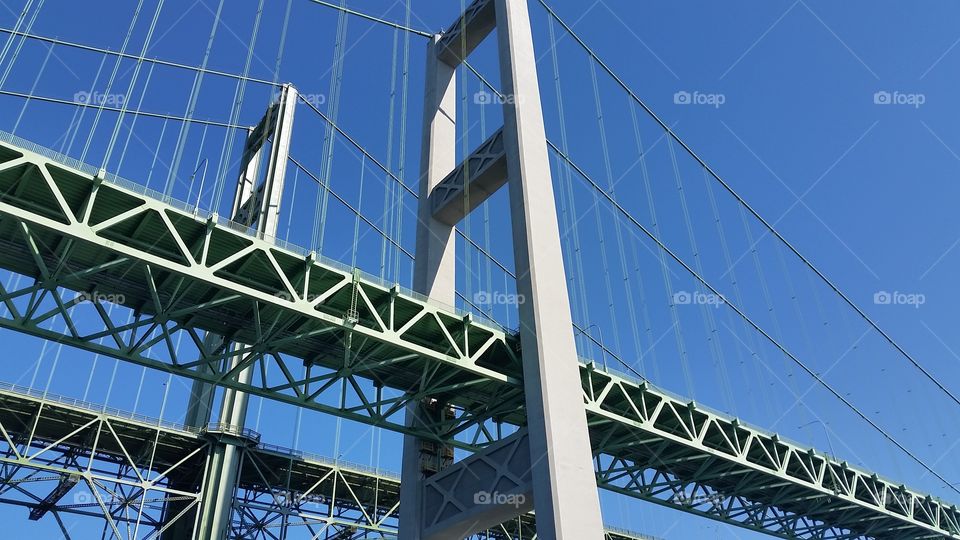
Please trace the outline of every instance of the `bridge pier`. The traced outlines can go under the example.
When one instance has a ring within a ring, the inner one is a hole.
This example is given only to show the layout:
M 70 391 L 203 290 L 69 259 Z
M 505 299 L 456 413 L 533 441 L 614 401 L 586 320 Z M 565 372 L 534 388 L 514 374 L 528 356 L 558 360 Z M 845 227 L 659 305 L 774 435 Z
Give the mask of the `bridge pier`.
M 541 105 L 531 27 L 525 0 L 476 0 L 447 32 L 435 38 L 428 47 L 424 133 L 414 285 L 422 294 L 452 305 L 455 301 L 453 226 L 490 195 L 508 183 L 518 290 L 524 388 L 528 423 L 525 429 L 451 466 L 449 471 L 434 472 L 423 467 L 423 441 L 407 435 L 404 440 L 400 540 L 456 540 L 535 508 L 538 537 L 545 540 L 598 540 L 604 537 L 583 400 L 570 398 L 582 394 Z M 456 67 L 496 28 L 503 90 L 504 128 L 456 166 Z M 409 426 L 421 422 L 416 405 L 407 409 Z
M 257 229 L 258 235 L 273 237 L 276 233 L 292 131 L 295 109 L 299 99 L 297 91 L 291 84 L 283 86 L 277 101 L 270 106 L 258 125 L 248 130 L 232 211 L 232 221 Z M 191 538 L 195 540 L 221 540 L 227 537 L 241 458 L 241 451 L 236 442 L 230 439 L 217 438 L 209 458 L 201 489 L 202 503 Z M 216 392 L 215 385 L 198 380 L 194 380 L 186 421 L 189 426 L 204 429 L 211 420 Z M 246 393 L 225 387 L 219 413 L 218 424 L 229 429 L 242 431 L 245 425 L 249 397 Z M 272 135 L 267 171 L 262 182 L 258 182 L 260 160 L 266 143 Z M 209 333 L 206 337 L 207 350 L 213 350 L 222 344 L 222 337 Z M 238 373 L 238 382 L 248 385 L 254 374 L 249 366 Z M 239 355 L 231 355 L 229 370 L 238 367 L 243 360 Z M 182 538 L 184 531 L 180 530 L 170 540 Z M 239 348 L 239 344 L 231 344 L 231 348 Z

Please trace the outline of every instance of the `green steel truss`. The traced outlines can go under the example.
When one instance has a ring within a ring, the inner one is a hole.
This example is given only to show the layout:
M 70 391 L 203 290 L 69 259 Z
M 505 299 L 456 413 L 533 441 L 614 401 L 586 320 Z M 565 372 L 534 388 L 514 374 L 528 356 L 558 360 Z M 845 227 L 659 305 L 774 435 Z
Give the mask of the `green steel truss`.
M 186 531 L 192 530 L 202 498 L 200 488 L 213 443 L 226 439 L 242 448 L 239 482 L 232 509 L 231 538 L 270 538 L 302 531 L 312 538 L 386 538 L 395 535 L 399 492 L 398 478 L 359 467 L 258 444 L 256 433 L 234 431 L 228 426 L 212 425 L 203 429 L 196 429 L 6 385 L 0 387 L 0 502 L 24 506 L 30 510 L 30 519 L 40 519 L 49 513 L 60 524 L 66 538 L 72 537 L 63 524 L 64 513 L 101 519 L 105 538 L 157 538 L 186 521 Z M 78 537 L 86 538 L 90 529 L 83 529 Z M 176 510 L 165 513 L 166 506 Z
M 255 237 L 244 228 L 86 166 L 6 134 L 0 148 L 0 266 L 14 277 L 0 291 L 0 326 L 165 371 L 406 433 L 402 412 L 408 402 L 429 396 L 454 404 L 456 415 L 426 419 L 416 435 L 470 450 L 484 446 L 524 424 L 518 338 L 495 326 L 277 241 Z M 580 367 L 600 487 L 784 538 L 960 538 L 960 513 L 955 507 L 695 405 L 653 387 L 589 365 Z M 205 330 L 227 337 L 215 351 L 204 348 Z M 238 381 L 239 370 L 252 365 L 254 377 L 248 385 Z M 231 370 L 231 354 L 241 357 Z
M 32 520 L 51 515 L 70 538 L 62 517 L 69 514 L 103 520 L 104 538 L 157 538 L 183 521 L 192 524 L 202 500 L 200 489 L 212 443 L 227 440 L 243 449 L 237 490 L 234 495 L 229 539 L 307 538 L 329 540 L 340 538 L 392 538 L 396 536 L 399 499 L 399 475 L 261 443 L 256 433 L 215 424 L 198 429 L 15 386 L 0 383 L 0 502 L 26 507 Z M 535 538 L 535 521 L 530 514 L 476 536 L 491 539 Z M 610 528 L 607 540 L 658 540 L 648 536 Z M 163 514 L 165 504 L 180 510 Z

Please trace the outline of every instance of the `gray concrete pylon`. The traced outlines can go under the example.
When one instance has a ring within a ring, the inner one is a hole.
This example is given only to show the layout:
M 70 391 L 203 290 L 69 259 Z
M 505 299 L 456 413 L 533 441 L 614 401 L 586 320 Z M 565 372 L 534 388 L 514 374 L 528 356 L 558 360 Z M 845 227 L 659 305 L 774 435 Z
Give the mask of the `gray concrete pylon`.
M 530 443 L 533 488 L 538 537 L 542 540 L 602 540 L 603 527 L 584 404 L 568 294 L 543 116 L 532 33 L 526 0 L 494 0 L 496 5 L 497 31 L 504 99 L 504 129 L 518 297 L 522 297 L 519 307 L 526 408 Z
M 455 255 L 454 228 L 434 218 L 427 200 L 432 190 L 456 164 L 456 81 L 454 68 L 439 60 L 436 50 L 437 37 L 428 45 L 426 58 L 423 137 L 421 151 L 421 170 L 414 275 L 414 290 L 452 306 L 455 301 Z M 402 463 L 403 478 L 412 480 L 408 485 L 401 483 L 401 515 L 399 534 L 400 539 L 419 540 L 423 513 L 421 492 L 424 473 L 421 467 L 422 441 L 411 435 L 405 435 L 403 440 Z M 418 425 L 424 412 L 419 402 L 409 404 L 406 410 L 407 425 Z
M 531 485 L 538 526 L 538 537 L 547 540 L 601 540 L 604 534 L 583 400 L 577 398 L 582 392 L 565 277 L 529 15 L 526 0 L 476 0 L 445 36 L 437 36 L 428 48 L 423 150 L 414 284 L 419 292 L 452 305 L 455 281 L 453 225 L 436 220 L 430 201 L 433 188 L 456 167 L 455 68 L 466 55 L 495 28 L 503 83 L 504 142 L 519 299 L 520 328 L 531 469 Z M 455 540 L 476 531 L 478 512 L 460 497 L 464 526 L 458 527 L 446 517 L 442 535 L 425 534 L 425 516 L 436 516 L 438 509 L 424 507 L 423 485 L 425 477 L 420 468 L 421 441 L 407 435 L 404 439 L 400 540 Z M 417 404 L 408 408 L 408 423 L 417 423 Z M 463 177 L 464 192 L 470 179 Z

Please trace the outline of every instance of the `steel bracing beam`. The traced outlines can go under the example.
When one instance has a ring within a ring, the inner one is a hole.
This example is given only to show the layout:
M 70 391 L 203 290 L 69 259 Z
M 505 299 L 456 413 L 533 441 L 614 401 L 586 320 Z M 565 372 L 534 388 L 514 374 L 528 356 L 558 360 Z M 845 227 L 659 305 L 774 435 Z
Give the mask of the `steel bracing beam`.
M 468 6 L 463 14 L 441 35 L 436 44 L 436 52 L 439 59 L 448 65 L 456 66 L 474 50 L 496 27 L 495 0 L 476 0 Z
M 0 265 L 7 272 L 0 284 L 0 326 L 146 366 L 471 450 L 497 440 L 497 423 L 504 423 L 504 436 L 525 424 L 517 339 L 491 324 L 483 324 L 403 290 L 357 276 L 349 269 L 252 236 L 228 222 L 197 215 L 192 208 L 146 194 L 143 188 L 115 178 L 97 179 L 88 167 L 7 135 L 0 148 Z M 600 487 L 783 537 L 818 538 L 959 538 L 960 513 L 954 506 L 692 404 L 643 383 L 582 364 L 581 379 Z M 413 428 L 404 424 L 402 410 L 428 396 L 439 396 L 455 405 L 456 414 Z M 219 369 L 227 355 L 237 355 L 255 374 L 250 383 L 239 383 L 236 370 Z M 228 337 L 216 350 L 204 349 L 202 334 L 206 329 Z M 360 299 L 357 319 L 345 317 L 354 290 Z M 330 390 L 342 384 L 352 393 L 341 403 Z M 232 342 L 251 344 L 233 352 Z
M 502 128 L 492 135 L 452 172 L 433 188 L 429 196 L 431 209 L 435 218 L 447 224 L 455 225 L 504 185 L 507 179 L 507 163 L 504 142 L 504 136 Z
M 0 384 L 0 502 L 24 506 L 30 510 L 30 520 L 39 508 L 61 521 L 66 514 L 103 519 L 107 524 L 105 537 L 116 538 L 115 529 L 126 539 L 153 538 L 181 520 L 195 521 L 194 510 L 206 503 L 201 496 L 202 478 L 207 474 L 206 459 L 220 437 L 244 438 L 249 444 L 243 445 L 236 490 L 227 497 L 233 501 L 228 538 L 246 539 L 307 537 L 312 539 L 359 538 L 392 538 L 396 535 L 399 499 L 399 478 L 396 474 L 260 443 L 257 435 L 249 430 L 233 430 L 233 426 L 213 425 L 198 428 L 159 420 L 12 385 Z M 535 522 L 531 514 L 500 525 L 481 536 L 494 539 L 535 538 Z M 608 540 L 640 540 L 653 538 L 625 531 L 610 530 Z M 40 495 L 51 486 L 71 486 L 54 502 Z M 176 516 L 160 511 L 168 507 L 183 509 Z M 189 487 L 185 490 L 172 489 L 171 484 Z

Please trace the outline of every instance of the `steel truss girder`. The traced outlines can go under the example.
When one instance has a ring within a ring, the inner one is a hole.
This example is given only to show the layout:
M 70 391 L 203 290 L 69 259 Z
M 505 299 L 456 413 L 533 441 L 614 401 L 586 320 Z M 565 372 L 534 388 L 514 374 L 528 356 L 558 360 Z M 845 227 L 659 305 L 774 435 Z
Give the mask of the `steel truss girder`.
M 496 422 L 524 425 L 519 343 L 501 330 L 474 322 L 398 289 L 356 277 L 351 271 L 249 236 L 233 223 L 199 219 L 191 210 L 160 202 L 161 196 L 142 196 L 144 189 L 117 179 L 97 180 L 84 166 L 61 156 L 44 157 L 32 143 L 5 136 L 17 144 L 0 143 L 0 267 L 26 277 L 27 284 L 0 288 L 0 326 L 161 370 L 468 449 L 484 446 L 497 438 Z M 699 485 L 789 514 L 822 521 L 855 535 L 899 538 L 960 537 L 960 514 L 955 507 L 673 397 L 650 386 L 586 366 L 580 368 L 594 454 Z M 455 403 L 460 414 L 454 419 L 426 423 L 422 429 L 407 428 L 401 416 L 406 405 L 429 396 Z M 600 475 L 601 486 L 758 530 L 759 526 L 730 513 L 708 512 L 650 494 L 640 482 Z M 771 521 L 769 533 L 816 539 L 821 532 L 789 518 Z M 217 350 L 204 349 L 202 332 L 206 329 L 228 337 Z M 248 366 L 257 374 L 250 384 L 241 384 L 236 376 Z M 119 310 L 98 299 L 111 294 L 125 299 Z M 360 307 L 355 315 L 346 313 L 355 293 Z M 343 387 L 347 397 L 333 401 L 328 393 Z M 81 331 L 92 315 L 99 326 L 92 331 Z M 173 344 L 181 337 L 190 351 L 182 354 Z M 234 370 L 228 368 L 230 355 L 242 355 Z M 251 344 L 230 351 L 230 342 Z
M 60 525 L 66 539 L 71 537 L 63 522 L 63 514 L 69 514 L 104 519 L 104 537 L 130 539 L 155 538 L 178 521 L 192 519 L 187 515 L 201 503 L 198 493 L 174 488 L 174 483 L 184 475 L 193 475 L 202 464 L 209 445 L 205 440 L 196 440 L 176 434 L 161 436 L 162 429 L 142 422 L 118 419 L 105 414 L 68 408 L 41 400 L 4 392 L 0 396 L 0 503 L 24 506 L 31 510 L 30 519 L 38 519 L 44 513 L 51 513 Z M 176 502 L 182 510 L 164 520 L 163 508 Z
M 672 397 L 647 385 L 613 374 L 587 368 L 583 370 L 585 398 L 595 450 L 599 487 L 784 538 L 842 539 L 853 538 L 897 538 L 908 539 L 960 537 L 960 514 L 956 507 L 882 479 L 876 475 L 847 464 L 695 405 Z
M 0 290 L 3 326 L 166 371 L 405 432 L 402 416 L 406 403 L 427 396 L 445 396 L 464 413 L 451 421 L 426 425 L 417 435 L 471 449 L 493 441 L 492 419 L 519 421 L 522 391 L 516 375 L 520 370 L 515 339 L 496 327 L 481 324 L 393 288 L 369 281 L 346 269 L 299 254 L 238 231 L 235 223 L 206 219 L 75 169 L 69 170 L 36 153 L 5 145 L 0 152 L 0 188 L 27 169 L 29 188 L 22 197 L 0 196 L 0 230 L 5 256 L 2 266 L 35 280 L 19 290 Z M 78 316 L 85 311 L 102 325 L 93 332 L 80 332 Z M 228 337 L 215 351 L 205 349 L 203 330 Z M 250 384 L 241 383 L 238 373 L 249 367 L 256 374 Z M 110 309 L 100 298 L 123 299 L 121 309 Z M 65 336 L 45 328 L 55 321 L 68 329 Z M 348 397 L 338 402 L 333 396 L 343 389 Z M 174 344 L 180 339 L 189 352 L 178 351 Z M 241 357 L 233 369 L 226 360 Z M 230 349 L 230 342 L 247 344 Z M 356 298 L 356 313 L 349 313 Z
M 107 413 L 96 406 L 53 396 L 29 395 L 26 389 L 2 388 L 0 398 L 0 502 L 37 508 L 45 498 L 27 489 L 32 486 L 42 490 L 64 478 L 77 477 L 90 486 L 90 493 L 77 489 L 48 510 L 59 521 L 64 513 L 103 518 L 107 521 L 107 538 L 155 538 L 182 519 L 195 523 L 195 516 L 203 502 L 201 486 L 209 464 L 207 457 L 215 445 L 215 433 L 114 411 Z M 373 538 L 395 534 L 400 482 L 396 477 L 268 446 L 242 446 L 237 491 L 232 495 L 231 538 L 295 538 L 298 531 L 309 531 L 308 538 L 333 538 L 347 530 Z M 165 518 L 164 507 L 173 504 L 176 511 Z M 229 431 L 223 426 L 216 426 L 217 432 Z
M 31 395 L 30 390 L 0 384 L 0 502 L 36 508 L 43 496 L 26 490 L 30 485 L 42 486 L 79 475 L 89 466 L 96 481 L 138 486 L 140 475 L 157 484 L 162 475 L 190 488 L 182 491 L 160 483 L 151 490 L 161 492 L 148 502 L 153 514 L 139 520 L 143 538 L 153 538 L 180 519 L 192 519 L 192 513 L 184 512 L 168 522 L 158 521 L 163 514 L 156 505 L 188 502 L 188 510 L 203 504 L 200 498 L 200 481 L 214 437 L 212 432 L 118 411 L 104 412 L 103 407 L 49 394 Z M 233 499 L 230 538 L 258 539 L 277 538 L 392 538 L 396 535 L 399 498 L 399 479 L 395 475 L 262 444 L 243 448 L 238 485 Z M 114 510 L 106 515 L 92 494 L 71 492 L 66 504 L 53 506 L 49 512 L 59 521 L 62 513 L 113 519 L 118 528 L 137 525 L 137 519 Z M 527 514 L 489 530 L 476 538 L 507 540 L 536 538 L 534 516 Z M 647 537 L 613 529 L 606 535 L 609 540 L 651 540 Z M 140 444 L 147 452 L 107 443 L 115 432 L 121 442 Z M 94 431 L 83 426 L 102 425 L 100 441 L 83 435 Z M 124 498 L 106 498 L 121 508 Z M 28 497 L 14 498 L 6 493 L 30 493 Z M 226 426 L 216 426 L 216 432 L 230 431 Z M 108 522 L 108 533 L 115 536 Z

